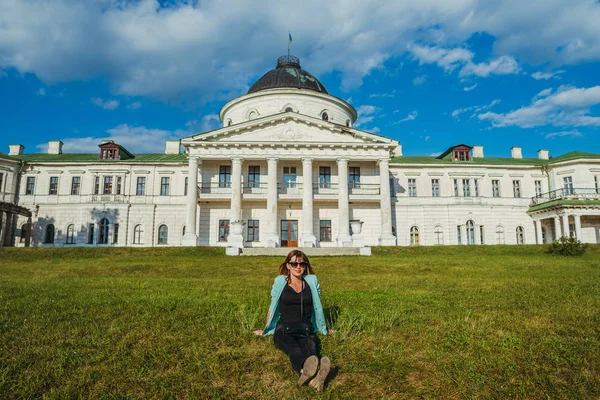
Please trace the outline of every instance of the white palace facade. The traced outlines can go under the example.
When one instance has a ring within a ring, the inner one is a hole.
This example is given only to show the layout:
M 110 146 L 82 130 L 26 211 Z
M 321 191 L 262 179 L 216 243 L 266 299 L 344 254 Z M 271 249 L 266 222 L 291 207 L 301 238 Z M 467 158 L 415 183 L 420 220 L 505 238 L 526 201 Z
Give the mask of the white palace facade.
M 538 150 L 538 158 L 523 158 L 519 147 L 513 147 L 509 158 L 485 158 L 482 147 L 457 144 L 438 156 L 403 156 L 399 141 L 353 128 L 357 112 L 349 103 L 330 95 L 318 80 L 300 68 L 299 60 L 292 56 L 280 57 L 276 68 L 266 73 L 244 95 L 225 104 L 220 112 L 222 128 L 166 143 L 165 154 L 133 154 L 113 141 L 100 142 L 97 154 L 63 154 L 61 141 L 49 141 L 47 154 L 26 154 L 22 145 L 11 145 L 8 154 L 0 153 L 0 246 L 223 246 L 234 250 L 250 247 L 344 247 L 477 244 L 546 244 L 561 236 L 574 236 L 583 242 L 600 243 L 600 154 L 573 152 L 550 158 L 546 150 Z

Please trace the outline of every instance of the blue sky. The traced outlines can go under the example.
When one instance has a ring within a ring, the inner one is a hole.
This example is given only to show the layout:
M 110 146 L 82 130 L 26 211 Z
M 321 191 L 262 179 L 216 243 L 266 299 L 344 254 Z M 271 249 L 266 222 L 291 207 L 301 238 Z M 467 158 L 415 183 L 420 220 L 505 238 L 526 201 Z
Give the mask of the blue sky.
M 547 0 L 543 2 L 458 0 L 441 2 L 436 0 L 380 2 L 333 0 L 328 3 L 285 1 L 259 3 L 243 1 L 194 1 L 52 0 L 0 0 L 0 151 L 7 152 L 9 143 L 25 144 L 27 153 L 44 151 L 48 140 L 63 140 L 66 152 L 95 152 L 101 139 L 113 139 L 135 153 L 164 151 L 164 140 L 176 139 L 219 127 L 218 111 L 228 100 L 245 93 L 255 80 L 275 65 L 277 57 L 287 52 L 288 29 L 293 36 L 292 53 L 300 57 L 303 68 L 319 78 L 331 94 L 348 101 L 360 112 L 356 127 L 401 141 L 405 155 L 435 155 L 455 144 L 484 145 L 485 156 L 510 157 L 510 146 L 522 146 L 524 157 L 536 157 L 537 149 L 548 149 L 555 156 L 574 150 L 600 152 L 600 2 L 593 0 Z

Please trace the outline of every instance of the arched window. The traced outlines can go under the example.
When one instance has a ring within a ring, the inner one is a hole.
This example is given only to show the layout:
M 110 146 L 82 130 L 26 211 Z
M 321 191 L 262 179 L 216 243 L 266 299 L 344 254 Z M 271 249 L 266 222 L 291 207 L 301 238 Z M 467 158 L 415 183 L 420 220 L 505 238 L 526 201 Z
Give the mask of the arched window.
M 44 243 L 47 244 L 52 244 L 54 243 L 55 233 L 55 228 L 53 224 L 48 224 L 46 228 L 44 239 Z
M 158 234 L 158 244 L 168 244 L 168 228 L 166 225 L 162 225 L 159 227 Z
M 436 240 L 436 244 L 439 245 L 443 245 L 443 229 L 440 225 L 436 225 L 434 229 L 434 232 Z
M 501 225 L 498 225 L 496 229 L 497 240 L 497 244 L 505 244 L 504 229 Z
M 327 112 L 323 112 L 321 115 L 322 119 L 325 121 L 329 121 L 329 117 Z
M 255 110 L 253 110 L 249 112 L 248 117 L 249 120 L 252 120 L 258 117 L 258 112 Z
M 412 226 L 410 229 L 410 244 L 413 245 L 419 245 L 419 230 L 417 226 Z
M 522 226 L 518 226 L 516 229 L 516 243 L 519 244 L 524 244 L 524 230 Z
M 232 125 L 232 121 L 231 119 L 227 119 L 226 126 L 230 126 Z
M 74 226 L 73 224 L 69 224 L 67 228 L 66 243 L 69 244 L 73 244 L 74 242 Z
M 475 226 L 474 221 L 470 220 L 466 222 L 467 239 L 467 243 L 470 244 L 475 244 Z
M 182 236 L 185 236 L 186 228 L 185 224 L 182 229 Z
M 133 244 L 141 244 L 142 242 L 142 226 L 143 225 L 139 224 L 134 227 L 133 236 Z
M 107 218 L 103 218 L 100 222 L 99 225 L 99 229 L 98 244 L 108 244 L 109 232 L 109 222 Z
M 285 110 L 285 112 L 292 112 L 294 111 L 292 107 L 286 107 Z
M 345 124 L 345 126 L 349 127 L 350 125 L 350 120 L 348 119 L 346 119 Z

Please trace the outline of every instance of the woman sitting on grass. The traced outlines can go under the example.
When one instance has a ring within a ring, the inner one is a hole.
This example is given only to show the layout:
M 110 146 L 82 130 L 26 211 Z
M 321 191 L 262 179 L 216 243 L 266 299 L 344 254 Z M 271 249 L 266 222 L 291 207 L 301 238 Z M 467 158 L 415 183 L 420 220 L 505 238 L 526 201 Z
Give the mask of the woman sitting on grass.
M 298 385 L 302 386 L 307 383 L 318 391 L 322 391 L 327 377 L 330 371 L 330 360 L 326 357 L 322 357 L 319 361 L 318 352 L 319 343 L 315 332 L 327 334 L 325 319 L 320 299 L 320 288 L 318 280 L 312 269 L 307 256 L 301 250 L 293 250 L 287 256 L 285 260 L 279 267 L 280 275 L 276 277 L 271 292 L 271 301 L 265 329 L 254 331 L 255 334 L 264 336 L 274 334 L 274 343 L 276 347 L 283 351 L 289 356 L 292 366 L 300 375 Z

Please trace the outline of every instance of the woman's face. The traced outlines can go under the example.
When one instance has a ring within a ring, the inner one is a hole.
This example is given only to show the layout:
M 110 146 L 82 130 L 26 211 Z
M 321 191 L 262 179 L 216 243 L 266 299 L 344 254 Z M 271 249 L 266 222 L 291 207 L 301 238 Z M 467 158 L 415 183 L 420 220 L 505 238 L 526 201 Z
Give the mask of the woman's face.
M 292 256 L 290 260 L 287 264 L 287 267 L 290 272 L 290 274 L 297 278 L 301 278 L 304 273 L 306 272 L 307 264 L 303 259 L 302 257 Z

